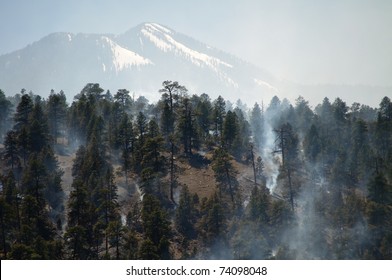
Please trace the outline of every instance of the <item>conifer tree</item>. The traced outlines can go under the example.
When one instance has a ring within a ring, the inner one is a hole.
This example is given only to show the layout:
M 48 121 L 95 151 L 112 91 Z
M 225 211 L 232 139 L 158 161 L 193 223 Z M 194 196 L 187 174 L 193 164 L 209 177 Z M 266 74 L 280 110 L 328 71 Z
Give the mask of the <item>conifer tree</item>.
M 119 89 L 114 97 L 115 102 L 119 104 L 120 114 L 122 116 L 128 112 L 131 108 L 133 101 L 130 95 L 129 96 L 129 91 L 125 89 Z
M 223 125 L 226 114 L 225 107 L 225 100 L 220 96 L 214 101 L 213 108 L 213 118 L 214 130 L 214 134 L 217 139 L 217 141 L 221 142 L 222 141 L 223 131 Z
M 390 259 L 392 256 L 390 248 L 392 244 L 391 239 L 391 232 L 392 226 L 391 222 L 392 214 L 391 208 L 392 202 L 392 186 L 387 181 L 383 174 L 377 172 L 370 181 L 368 185 L 368 191 L 369 193 L 368 198 L 369 200 L 366 206 L 367 219 L 370 226 L 369 228 L 371 235 L 371 240 L 368 257 L 379 259 Z
M 23 192 L 23 199 L 21 200 L 20 211 L 20 235 L 18 241 L 12 249 L 11 247 L 11 255 L 16 258 L 37 258 L 44 259 L 55 258 L 47 248 L 55 241 L 55 228 L 49 217 L 47 202 L 43 193 L 47 176 L 47 171 L 43 163 L 38 158 L 36 154 L 32 154 L 27 165 L 24 173 L 22 182 Z
M 262 139 L 264 122 L 262 109 L 260 107 L 258 103 L 255 103 L 255 104 L 252 110 L 250 118 L 250 124 L 254 141 L 255 144 L 257 148 L 260 148 L 262 143 Z
M 37 102 L 34 106 L 32 111 L 29 117 L 29 125 L 27 129 L 28 137 L 28 144 L 29 152 L 35 153 L 39 153 L 45 147 L 52 143 L 51 138 L 49 134 L 48 121 L 42 107 L 41 102 Z
M 0 142 L 2 142 L 4 137 L 11 126 L 11 118 L 12 120 L 11 114 L 12 104 L 6 97 L 3 91 L 0 88 Z
M 236 171 L 230 162 L 231 158 L 227 151 L 223 148 L 219 148 L 214 151 L 212 166 L 215 173 L 215 178 L 218 184 L 219 188 L 220 197 L 222 197 L 222 192 L 229 192 L 230 197 L 234 207 L 235 205 L 235 193 L 237 189 L 238 185 L 236 178 Z
M 295 192 L 292 179 L 294 178 L 292 176 L 298 162 L 298 138 L 292 129 L 291 123 L 286 123 L 279 128 L 274 130 L 276 134 L 276 139 L 277 147 L 274 152 L 281 153 L 282 157 L 282 166 L 283 170 L 287 177 L 288 185 L 289 199 L 292 211 L 294 211 L 294 198 Z
M 392 116 L 391 118 L 392 112 L 392 102 L 388 97 L 384 97 L 380 104 L 379 111 L 377 116 L 376 129 L 376 137 L 377 149 L 379 152 L 379 157 L 386 161 L 390 160 L 392 157 L 392 148 L 391 150 L 392 142 Z
M 192 148 L 196 141 L 197 137 L 194 120 L 192 111 L 193 109 L 189 99 L 190 98 L 185 97 L 181 98 L 181 102 L 179 110 L 178 123 L 178 135 L 181 140 L 184 151 L 184 153 L 188 155 L 192 154 Z
M 124 241 L 125 228 L 122 226 L 121 221 L 117 220 L 114 220 L 109 223 L 107 228 L 106 231 L 108 238 L 109 249 L 115 249 L 115 259 L 118 260 L 122 258 L 122 249 Z
M 234 112 L 237 117 L 238 128 L 238 132 L 234 140 L 233 144 L 232 151 L 231 151 L 233 155 L 237 160 L 241 160 L 245 157 L 249 158 L 248 148 L 250 144 L 251 133 L 250 126 L 244 115 L 243 111 L 241 110 L 238 107 L 234 109 Z
M 297 122 L 297 123 L 296 127 L 298 131 L 304 132 L 309 130 L 311 124 L 314 117 L 314 115 L 312 111 L 309 106 L 309 102 L 305 100 L 302 96 L 300 96 L 296 99 L 295 110 Z
M 28 125 L 30 113 L 32 112 L 33 108 L 33 102 L 29 94 L 23 94 L 21 100 L 16 109 L 16 112 L 14 118 L 15 123 L 14 128 L 15 130 L 19 132 L 24 127 Z
M 176 102 L 178 101 L 179 97 L 186 94 L 187 93 L 187 89 L 176 81 L 165 81 L 161 84 L 163 88 L 158 91 L 162 93 L 162 97 L 167 100 L 169 105 L 170 111 L 173 114 L 175 110 Z
M 312 161 L 310 162 L 315 162 L 322 151 L 322 144 L 318 130 L 315 124 L 312 124 L 310 128 L 305 136 L 304 143 L 304 152 L 308 160 Z
M 20 226 L 19 199 L 20 195 L 16 187 L 15 180 L 12 172 L 9 172 L 7 176 L 0 176 L 0 183 L 3 187 L 3 191 L 0 195 L 0 226 L 1 242 L 0 247 L 2 252 L 5 259 L 7 259 L 7 255 L 10 250 L 12 245 L 15 241 L 20 233 Z
M 104 180 L 104 184 L 99 191 L 98 205 L 97 210 L 99 217 L 99 223 L 101 223 L 104 229 L 105 233 L 105 255 L 109 257 L 109 240 L 111 235 L 115 234 L 116 228 L 115 229 L 116 223 L 120 223 L 119 209 L 119 205 L 117 199 L 117 187 L 114 183 L 113 175 L 111 170 L 107 170 Z M 119 253 L 117 250 L 117 257 Z M 113 231 L 110 234 L 109 231 Z M 118 244 L 115 246 L 119 246 Z
M 143 152 L 142 164 L 143 168 L 151 168 L 155 173 L 158 172 L 163 171 L 164 167 L 164 158 L 161 154 L 163 150 L 163 142 L 164 140 L 160 133 L 159 128 L 154 118 L 148 123 L 148 132 L 145 138 L 144 145 L 142 146 Z
M 19 167 L 21 163 L 18 154 L 18 144 L 17 133 L 13 130 L 11 130 L 7 132 L 7 133 L 4 144 L 5 148 L 4 157 L 5 162 L 7 166 L 11 167 L 12 172 L 15 172 L 15 169 Z
M 118 137 L 121 144 L 121 158 L 123 170 L 125 174 L 125 180 L 126 188 L 128 185 L 128 173 L 131 169 L 132 164 L 132 160 L 134 153 L 135 140 L 133 127 L 132 123 L 127 114 L 124 114 L 121 121 Z
M 66 232 L 64 238 L 65 236 L 66 245 L 71 259 L 87 259 L 91 258 L 91 246 L 90 246 L 87 233 L 90 217 L 89 209 L 91 209 L 89 201 L 87 189 L 81 180 L 76 178 L 72 184 L 72 190 L 68 202 L 68 206 L 69 210 L 68 215 L 68 223 Z
M 223 125 L 223 138 L 224 144 L 230 151 L 233 146 L 235 140 L 239 133 L 239 125 L 238 121 L 237 116 L 234 112 L 228 111 L 225 119 Z
M 146 194 L 143 199 L 142 216 L 144 232 L 146 243 L 149 239 L 152 243 L 147 243 L 142 244 L 142 251 L 143 252 L 147 249 L 143 247 L 148 246 L 151 250 L 150 254 L 154 254 L 146 256 L 142 254 L 142 257 L 152 257 L 159 256 L 160 259 L 169 259 L 171 256 L 169 249 L 168 239 L 171 234 L 168 220 L 165 212 L 163 208 L 162 208 L 158 199 L 152 195 Z
M 193 236 L 195 228 L 194 227 L 196 220 L 196 209 L 194 204 L 195 202 L 191 194 L 186 186 L 181 189 L 178 208 L 176 210 L 176 214 L 175 219 L 176 227 L 180 233 L 182 233 L 185 237 L 189 238 Z
M 67 112 L 67 108 L 66 97 L 63 91 L 60 91 L 60 93 L 56 93 L 52 90 L 49 96 L 47 104 L 47 113 L 49 117 L 48 119 L 49 131 L 53 138 L 53 142 L 57 145 L 58 138 L 62 136 L 61 132 L 64 130 L 65 126 L 66 116 Z
M 211 121 L 212 107 L 210 98 L 207 94 L 203 93 L 204 94 L 201 94 L 196 105 L 195 110 L 196 120 L 197 124 L 200 129 L 201 133 L 200 134 L 202 140 L 204 141 L 208 138 L 210 133 Z
M 206 244 L 209 245 L 213 244 L 217 240 L 225 238 L 226 228 L 226 218 L 224 214 L 224 209 L 220 200 L 217 193 L 216 193 L 208 199 L 201 207 L 201 212 L 203 216 L 200 229 L 204 237 Z

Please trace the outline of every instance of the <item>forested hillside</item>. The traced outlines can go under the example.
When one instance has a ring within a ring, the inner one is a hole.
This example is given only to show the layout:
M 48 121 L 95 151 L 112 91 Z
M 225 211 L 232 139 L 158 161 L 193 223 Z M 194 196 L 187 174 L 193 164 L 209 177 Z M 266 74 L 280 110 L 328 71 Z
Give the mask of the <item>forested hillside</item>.
M 1 259 L 382 259 L 392 259 L 392 101 L 385 96 L 376 109 L 360 103 L 349 105 L 339 98 L 332 100 L 326 98 L 314 108 L 301 96 L 292 104 L 275 96 L 267 105 L 257 103 L 248 108 L 240 99 L 234 104 L 220 96 L 212 101 L 208 94 L 194 95 L 178 82 L 164 81 L 158 94 L 161 98 L 153 104 L 142 96 L 135 98 L 125 88 L 112 93 L 101 88 L 99 84 L 88 84 L 71 100 L 66 100 L 65 93 L 52 91 L 47 99 L 25 90 L 11 97 L 0 91 L 0 255 Z

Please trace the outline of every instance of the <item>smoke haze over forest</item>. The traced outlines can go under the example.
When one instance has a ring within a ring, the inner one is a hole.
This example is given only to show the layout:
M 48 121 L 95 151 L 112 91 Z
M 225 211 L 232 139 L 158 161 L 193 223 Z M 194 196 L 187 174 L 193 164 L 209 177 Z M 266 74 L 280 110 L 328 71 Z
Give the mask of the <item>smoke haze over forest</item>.
M 392 6 L 390 1 L 208 1 L 131 1 L 115 0 L 99 4 L 95 1 L 15 1 L 0 1 L 4 23 L 0 27 L 0 218 L 0 259 L 269 259 L 392 259 L 392 52 L 392 38 L 390 34 Z

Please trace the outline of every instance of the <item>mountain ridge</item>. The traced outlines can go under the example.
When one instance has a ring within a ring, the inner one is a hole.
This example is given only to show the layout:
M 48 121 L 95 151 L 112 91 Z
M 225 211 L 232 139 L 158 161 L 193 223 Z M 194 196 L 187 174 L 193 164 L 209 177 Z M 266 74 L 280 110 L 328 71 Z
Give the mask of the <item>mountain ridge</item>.
M 21 88 L 25 88 L 43 96 L 48 95 L 51 89 L 57 91 L 64 90 L 70 101 L 87 83 L 96 82 L 113 93 L 120 88 L 126 88 L 132 92 L 145 96 L 152 101 L 159 98 L 158 90 L 163 80 L 176 80 L 187 87 L 191 94 L 207 93 L 214 98 L 221 94 L 226 99 L 234 101 L 240 98 L 247 103 L 268 101 L 275 95 L 286 97 L 292 101 L 301 94 L 306 98 L 317 96 L 319 103 L 324 96 L 317 93 L 318 89 L 313 86 L 304 86 L 286 81 L 281 81 L 266 70 L 258 67 L 233 55 L 203 43 L 193 38 L 157 23 L 145 22 L 120 34 L 101 34 L 58 32 L 49 34 L 22 49 L 0 56 L 0 87 L 9 95 L 19 92 Z M 392 90 L 389 88 L 371 88 L 372 92 L 381 97 Z M 324 86 L 321 94 L 328 94 L 331 90 Z

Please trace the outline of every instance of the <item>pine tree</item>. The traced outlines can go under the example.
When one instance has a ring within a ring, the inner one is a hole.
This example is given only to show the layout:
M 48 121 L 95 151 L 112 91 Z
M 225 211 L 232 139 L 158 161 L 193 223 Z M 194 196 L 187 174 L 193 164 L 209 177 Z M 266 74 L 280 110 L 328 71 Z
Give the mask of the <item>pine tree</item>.
M 92 259 L 94 255 L 93 251 L 94 241 L 92 237 L 93 229 L 93 213 L 91 213 L 93 208 L 90 201 L 87 188 L 83 181 L 76 177 L 73 182 L 71 191 L 68 202 L 68 208 L 69 210 L 67 220 L 67 228 L 64 237 L 67 250 L 71 259 Z
M 225 119 L 223 125 L 223 138 L 224 144 L 227 149 L 231 150 L 235 140 L 239 133 L 239 126 L 237 116 L 234 112 L 228 111 Z
M 15 257 L 48 259 L 57 257 L 52 255 L 49 249 L 50 245 L 55 242 L 55 228 L 49 217 L 47 202 L 43 194 L 43 192 L 47 175 L 47 170 L 34 153 L 30 158 L 23 176 L 22 185 L 24 192 L 20 207 L 20 225 L 21 223 L 19 240 L 11 250 L 11 254 Z
M 0 143 L 9 129 L 10 129 L 11 125 L 11 114 L 12 104 L 6 97 L 3 91 L 0 88 Z
M 163 150 L 163 144 L 164 140 L 160 133 L 159 128 L 155 120 L 154 119 L 149 122 L 148 127 L 148 132 L 145 138 L 144 145 L 142 146 L 143 152 L 142 164 L 143 168 L 151 168 L 155 173 L 164 170 L 164 158 L 161 154 Z
M 29 116 L 33 109 L 33 102 L 29 94 L 23 94 L 21 100 L 16 109 L 16 112 L 14 118 L 15 123 L 14 128 L 15 130 L 19 132 L 23 127 L 27 126 L 27 125 L 29 121 Z
M 332 128 L 333 131 L 335 136 L 335 144 L 338 148 L 343 146 L 345 140 L 346 134 L 345 132 L 347 123 L 348 115 L 348 108 L 345 102 L 339 98 L 336 98 L 333 104 L 332 105 L 334 122 Z
M 98 130 L 92 129 L 92 137 L 86 149 L 82 145 L 77 152 L 72 170 L 72 174 L 74 178 L 68 206 L 69 210 L 68 221 L 68 225 L 66 233 L 66 242 L 71 258 L 80 259 L 95 259 L 100 257 L 100 248 L 104 242 L 105 247 L 105 257 L 109 256 L 107 252 L 109 247 L 109 235 L 107 231 L 110 223 L 119 219 L 117 201 L 117 189 L 113 181 L 112 167 L 107 161 L 105 154 L 105 145 L 97 141 L 96 134 Z
M 15 169 L 19 167 L 21 163 L 18 154 L 18 143 L 17 134 L 14 130 L 10 130 L 7 134 L 5 139 L 4 146 L 5 146 L 4 159 L 7 166 L 11 167 L 12 172 L 15 172 Z
M 311 124 L 314 117 L 314 115 L 312 111 L 309 106 L 309 102 L 305 100 L 302 96 L 299 96 L 296 100 L 295 112 L 296 114 L 297 124 L 296 126 L 298 131 L 305 132 L 309 130 Z
M 168 101 L 164 100 L 163 102 L 163 106 L 161 116 L 161 122 L 162 132 L 165 137 L 168 138 L 171 133 L 173 133 L 174 129 L 174 116 L 171 110 L 170 111 L 170 106 Z
M 99 223 L 101 223 L 105 231 L 105 255 L 109 257 L 109 237 L 110 239 L 109 228 L 110 224 L 112 224 L 112 230 L 114 230 L 113 226 L 117 223 L 120 223 L 119 209 L 119 205 L 117 199 L 117 187 L 114 183 L 114 177 L 111 170 L 107 170 L 104 180 L 104 184 L 99 191 L 98 205 L 97 210 L 99 217 Z
M 199 99 L 196 105 L 195 110 L 196 120 L 197 124 L 200 129 L 201 133 L 200 134 L 203 141 L 204 141 L 209 137 L 211 124 L 211 114 L 213 110 L 212 107 L 211 103 L 210 98 L 207 94 L 201 94 Z
M 368 129 L 367 125 L 361 118 L 353 124 L 352 133 L 350 140 L 349 157 L 349 172 L 351 184 L 356 185 L 363 179 L 367 177 L 368 167 L 371 166 L 371 157 L 372 159 L 370 144 L 369 146 Z
M 178 208 L 176 210 L 175 222 L 177 230 L 181 233 L 187 238 L 191 238 L 195 232 L 194 225 L 196 221 L 196 210 L 193 198 L 187 187 L 186 186 L 181 189 Z
M 214 130 L 214 134 L 217 140 L 217 141 L 221 142 L 222 141 L 223 131 L 223 125 L 226 114 L 225 107 L 225 100 L 220 96 L 214 101 L 213 106 L 213 118 Z
M 377 149 L 379 152 L 378 156 L 385 161 L 389 161 L 392 157 L 392 126 L 392 102 L 388 97 L 384 97 L 380 104 L 379 113 L 378 111 L 376 126 L 376 137 Z
M 264 122 L 262 109 L 260 107 L 258 103 L 255 103 L 255 104 L 252 110 L 250 118 L 250 124 L 254 141 L 256 147 L 259 148 L 261 147 L 262 141 L 263 130 Z
M 125 89 L 119 89 L 114 97 L 115 102 L 119 104 L 120 114 L 121 116 L 125 115 L 128 111 L 130 111 L 133 101 L 130 95 L 129 96 L 129 91 Z
M 249 217 L 250 219 L 259 223 L 262 225 L 266 225 L 269 223 L 270 199 L 268 191 L 265 189 L 261 189 L 256 186 L 252 189 L 251 195 L 249 201 Z
M 204 236 L 205 241 L 207 245 L 211 245 L 216 241 L 225 238 L 226 228 L 226 218 L 224 214 L 224 209 L 221 201 L 216 193 L 208 199 L 201 207 L 201 212 L 203 215 L 199 231 L 200 230 Z
M 128 173 L 131 169 L 132 162 L 132 158 L 134 153 L 134 149 L 135 141 L 133 127 L 132 123 L 127 114 L 124 114 L 119 129 L 118 140 L 121 144 L 121 157 L 123 170 L 125 174 L 125 182 L 126 188 L 128 185 Z
M 186 87 L 182 86 L 176 81 L 172 82 L 173 81 L 165 81 L 161 84 L 163 88 L 158 91 L 162 93 L 162 97 L 167 100 L 169 105 L 170 111 L 173 114 L 175 110 L 175 106 L 180 96 L 185 95 L 186 95 L 187 91 Z
M 123 240 L 123 247 L 122 245 L 123 257 L 124 259 L 135 260 L 138 258 L 138 250 L 139 242 L 136 236 L 136 233 L 132 230 L 128 230 L 128 231 L 124 233 Z M 153 259 L 147 257 L 141 256 L 142 259 Z
M 276 139 L 277 147 L 274 152 L 277 153 L 281 153 L 282 157 L 282 164 L 283 172 L 287 175 L 288 185 L 289 199 L 292 211 L 294 211 L 294 196 L 295 192 L 292 180 L 293 178 L 292 176 L 296 166 L 298 163 L 298 138 L 292 129 L 291 123 L 286 123 L 279 128 L 274 130 L 276 134 Z
M 57 144 L 58 138 L 62 136 L 62 132 L 65 127 L 65 123 L 67 111 L 66 97 L 63 91 L 57 94 L 52 90 L 49 96 L 47 104 L 47 113 L 49 117 L 48 121 L 49 130 L 55 144 Z
M 215 173 L 215 178 L 218 184 L 219 188 L 220 197 L 222 197 L 222 192 L 224 191 L 229 193 L 234 207 L 235 205 L 235 193 L 237 189 L 238 185 L 236 178 L 236 171 L 230 162 L 231 158 L 227 151 L 223 148 L 219 148 L 214 151 L 213 161 L 212 162 L 212 167 Z
M 48 146 L 42 150 L 38 156 L 39 161 L 41 161 L 47 170 L 47 174 L 45 178 L 45 187 L 43 191 L 44 196 L 48 203 L 51 209 L 50 213 L 52 218 L 59 217 L 64 210 L 63 205 L 64 193 L 61 185 L 63 172 L 61 169 L 52 149 Z
M 16 187 L 15 180 L 12 172 L 9 172 L 7 176 L 0 176 L 0 184 L 4 187 L 0 195 L 0 230 L 1 238 L 0 249 L 3 253 L 4 258 L 7 259 L 7 255 L 10 250 L 12 245 L 17 238 L 20 231 L 20 222 L 19 203 L 19 199 L 20 195 Z
M 148 128 L 148 124 L 146 116 L 141 112 L 139 112 L 139 113 L 136 120 L 137 138 L 138 136 L 139 147 L 143 147 L 144 143 L 145 136 L 147 132 Z
M 98 253 L 96 249 L 99 238 L 97 235 L 97 229 L 96 225 L 98 221 L 97 216 L 95 212 L 96 206 L 95 207 L 96 201 L 93 196 L 86 183 L 82 181 L 87 179 L 85 179 L 77 175 L 74 179 L 68 203 L 69 212 L 68 215 L 68 223 L 64 238 L 66 242 L 66 246 L 71 259 L 91 259 L 98 258 Z
M 391 222 L 392 214 L 391 208 L 392 202 L 392 186 L 388 183 L 383 174 L 376 173 L 370 181 L 368 185 L 368 191 L 369 193 L 368 198 L 369 200 L 366 206 L 366 212 L 369 225 L 369 229 L 371 234 L 369 250 L 370 254 L 369 258 L 384 259 L 390 259 L 392 256 L 390 248 L 392 244 L 391 239 L 392 237 L 391 232 L 392 226 Z
M 303 145 L 304 145 L 304 152 L 307 158 L 308 159 L 312 162 L 316 162 L 318 156 L 321 154 L 322 150 L 322 144 L 318 130 L 316 126 L 317 125 L 312 124 L 305 137 Z
M 106 233 L 108 237 L 109 249 L 114 248 L 115 250 L 115 259 L 118 260 L 122 258 L 122 254 L 121 253 L 124 241 L 125 228 L 122 226 L 121 221 L 117 220 L 113 221 L 111 221 L 108 225 L 107 230 L 106 228 Z
M 28 137 L 28 142 L 29 152 L 38 153 L 45 147 L 49 145 L 52 142 L 50 138 L 47 118 L 43 110 L 41 103 L 37 102 L 34 106 L 33 110 L 29 116 Z
M 264 167 L 264 163 L 261 157 L 262 156 L 258 156 L 256 160 L 256 173 L 257 177 L 262 178 L 263 174 Z
M 96 105 L 96 103 L 102 99 L 104 95 L 102 95 L 103 90 L 98 83 L 88 83 L 82 90 L 80 94 L 82 95 L 85 94 L 92 105 Z
M 237 117 L 238 127 L 238 132 L 234 140 L 232 150 L 232 154 L 234 155 L 237 160 L 242 160 L 246 156 L 248 160 L 249 153 L 248 152 L 248 148 L 250 144 L 251 133 L 250 126 L 244 115 L 243 111 L 238 108 L 235 108 L 234 113 L 235 113 Z
M 177 186 L 177 178 L 176 176 L 177 166 L 175 163 L 175 154 L 177 150 L 177 142 L 175 137 L 173 136 L 175 135 L 170 135 L 169 139 L 170 143 L 170 171 L 169 169 L 170 175 L 170 199 L 173 203 L 174 201 L 174 188 L 178 187 Z
M 146 257 L 150 257 L 159 256 L 160 259 L 166 259 L 170 258 L 169 245 L 167 241 L 171 234 L 168 220 L 166 214 L 164 210 L 161 206 L 159 200 L 152 195 L 146 194 L 143 199 L 142 217 L 144 233 L 145 242 L 150 239 L 151 243 L 146 243 L 142 244 L 142 252 L 144 252 L 143 247 L 149 244 L 150 250 L 153 250 L 149 253 L 154 255 L 141 256 L 142 258 Z
M 188 155 L 192 154 L 192 149 L 198 137 L 197 137 L 194 120 L 192 111 L 193 109 L 191 104 L 189 98 L 185 97 L 180 99 L 181 100 L 180 104 L 178 122 L 177 132 L 179 136 L 179 138 L 182 142 L 184 153 Z

